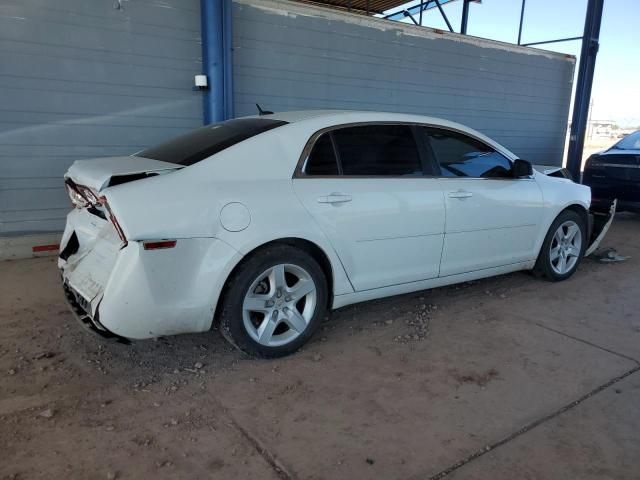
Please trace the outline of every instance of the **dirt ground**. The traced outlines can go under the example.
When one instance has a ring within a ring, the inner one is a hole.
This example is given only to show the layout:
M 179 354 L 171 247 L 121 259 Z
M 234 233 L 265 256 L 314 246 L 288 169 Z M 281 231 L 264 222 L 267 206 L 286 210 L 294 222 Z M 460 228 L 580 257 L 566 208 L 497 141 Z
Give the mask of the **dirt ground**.
M 424 479 L 445 477 L 457 479 L 638 479 L 640 471 L 640 216 L 619 215 L 605 243 L 631 259 L 610 265 L 587 258 L 573 279 L 555 285 L 522 273 L 350 306 L 333 313 L 310 345 L 292 357 L 271 361 L 249 359 L 230 349 L 216 331 L 124 345 L 104 342 L 81 330 L 65 306 L 53 257 L 0 263 L 0 478 L 23 479 L 31 478 L 132 479 L 150 478 L 229 479 Z

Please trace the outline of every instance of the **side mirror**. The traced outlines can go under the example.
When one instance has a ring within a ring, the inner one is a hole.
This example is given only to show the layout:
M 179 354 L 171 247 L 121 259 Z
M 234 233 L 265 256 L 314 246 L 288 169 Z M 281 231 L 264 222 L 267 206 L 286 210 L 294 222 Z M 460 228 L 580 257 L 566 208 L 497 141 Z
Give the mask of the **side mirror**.
M 533 168 L 530 162 L 520 159 L 516 159 L 513 163 L 513 171 L 514 177 L 518 178 L 527 177 L 533 175 Z

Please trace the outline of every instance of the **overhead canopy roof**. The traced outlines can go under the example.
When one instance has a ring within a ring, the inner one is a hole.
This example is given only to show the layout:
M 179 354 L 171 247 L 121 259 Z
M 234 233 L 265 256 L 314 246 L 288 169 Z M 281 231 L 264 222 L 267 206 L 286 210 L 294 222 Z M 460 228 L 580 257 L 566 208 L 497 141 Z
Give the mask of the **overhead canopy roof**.
M 373 14 L 382 14 L 382 13 L 406 4 L 412 0 L 298 0 L 307 3 L 313 3 L 335 8 Z M 432 1 L 432 5 L 430 5 L 425 9 L 428 9 L 436 7 L 435 2 Z M 440 0 L 440 4 L 444 4 L 453 0 Z M 424 3 L 428 3 L 428 0 L 425 0 Z M 421 3 L 417 1 L 417 4 Z M 415 1 L 411 3 L 416 3 Z
M 407 3 L 407 0 L 314 0 L 312 3 L 322 4 L 331 7 L 336 7 L 341 9 L 354 10 L 363 12 L 378 13 L 383 13 L 383 12 Z

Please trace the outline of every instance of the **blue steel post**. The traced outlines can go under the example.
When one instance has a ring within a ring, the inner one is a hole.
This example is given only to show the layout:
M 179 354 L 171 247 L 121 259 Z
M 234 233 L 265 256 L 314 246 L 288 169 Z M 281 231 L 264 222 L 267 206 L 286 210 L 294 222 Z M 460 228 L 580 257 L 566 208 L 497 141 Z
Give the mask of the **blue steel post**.
M 223 52 L 224 74 L 224 90 L 223 94 L 224 100 L 224 116 L 226 120 L 234 117 L 233 98 L 233 82 L 232 67 L 233 63 L 232 54 L 233 50 L 232 43 L 232 20 L 233 0 L 222 0 L 223 8 Z
M 573 107 L 573 111 L 568 152 L 567 167 L 575 179 L 580 179 L 580 174 L 587 121 L 597 52 L 599 47 L 599 36 L 604 0 L 589 0 L 588 3 L 581 51 L 579 68 Z
M 469 10 L 469 4 L 471 0 L 463 0 L 463 5 L 460 34 L 467 34 L 467 29 Z
M 523 26 L 523 21 L 524 17 L 525 7 L 526 0 L 522 0 L 521 10 L 519 26 L 518 37 L 518 38 L 517 42 L 519 46 L 521 43 L 522 32 Z
M 204 125 L 233 117 L 231 55 L 231 18 L 232 0 L 201 0 L 201 21 L 202 55 L 203 72 L 208 78 L 208 88 L 203 95 L 203 115 Z

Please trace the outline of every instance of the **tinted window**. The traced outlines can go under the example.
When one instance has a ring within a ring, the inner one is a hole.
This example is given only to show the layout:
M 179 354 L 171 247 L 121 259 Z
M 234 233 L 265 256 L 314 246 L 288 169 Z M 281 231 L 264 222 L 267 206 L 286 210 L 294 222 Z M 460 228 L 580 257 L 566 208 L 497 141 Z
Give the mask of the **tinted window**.
M 467 177 L 504 178 L 513 178 L 511 161 L 502 155 L 483 143 L 464 135 L 453 132 L 434 129 L 426 129 L 432 149 L 439 164 L 442 176 L 449 177 L 454 177 L 458 176 Z
M 315 143 L 308 158 L 305 170 L 306 175 L 338 175 L 339 173 L 337 161 L 329 132 L 320 136 Z
M 389 176 L 422 175 L 422 168 L 416 143 L 410 127 L 405 125 L 368 125 L 362 126 L 342 128 L 332 131 L 344 175 L 362 175 Z
M 286 124 L 287 122 L 276 120 L 257 118 L 246 118 L 229 120 L 205 126 L 156 146 L 139 152 L 136 156 L 184 165 L 191 165 L 247 139 L 264 132 Z
M 630 134 L 615 144 L 612 148 L 622 150 L 631 150 L 640 149 L 640 131 L 637 131 L 631 134 Z

